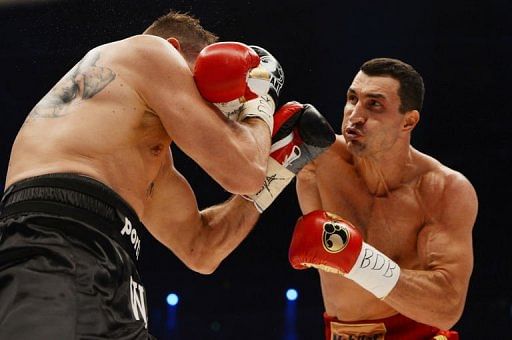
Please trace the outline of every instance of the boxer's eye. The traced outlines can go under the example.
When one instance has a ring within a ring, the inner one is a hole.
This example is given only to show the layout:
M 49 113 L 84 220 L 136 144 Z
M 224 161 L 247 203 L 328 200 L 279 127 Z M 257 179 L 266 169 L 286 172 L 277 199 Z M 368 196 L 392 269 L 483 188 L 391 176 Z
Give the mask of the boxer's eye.
M 347 102 L 355 105 L 357 102 L 357 97 L 354 95 L 348 95 L 347 98 Z
M 372 101 L 369 101 L 369 106 L 374 107 L 380 107 L 382 106 L 380 102 L 374 100 L 370 100 Z

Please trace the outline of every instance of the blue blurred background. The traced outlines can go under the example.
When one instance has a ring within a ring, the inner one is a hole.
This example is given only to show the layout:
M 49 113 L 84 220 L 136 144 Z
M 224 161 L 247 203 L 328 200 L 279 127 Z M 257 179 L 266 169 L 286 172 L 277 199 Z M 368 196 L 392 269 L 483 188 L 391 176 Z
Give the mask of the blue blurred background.
M 208 1 L 60 0 L 0 0 L 0 111 L 0 175 L 5 176 L 11 144 L 26 115 L 38 100 L 92 47 L 142 32 L 154 19 L 172 9 L 188 12 L 201 19 L 204 27 L 220 35 L 221 40 L 234 40 L 265 47 L 279 59 L 286 73 L 283 101 L 294 100 L 313 103 L 339 132 L 346 90 L 362 62 L 373 57 L 395 57 L 410 63 L 423 75 L 427 89 L 421 122 L 413 134 L 413 146 L 467 175 L 479 194 L 480 210 L 474 233 L 475 267 L 464 313 L 456 328 L 464 339 L 510 339 L 512 335 L 512 264 L 509 215 L 511 186 L 512 107 L 509 103 L 511 77 L 512 5 L 510 1 L 431 1 L 225 0 Z M 323 339 L 322 300 L 317 274 L 314 270 L 294 271 L 287 262 L 288 243 L 295 220 L 300 214 L 292 184 L 264 215 L 248 238 L 228 257 L 214 274 L 205 276 L 190 271 L 171 253 L 148 234 L 143 235 L 142 256 L 142 274 L 148 293 L 151 332 L 160 339 L 277 339 L 284 340 Z M 225 200 L 229 195 L 224 191 L 178 149 L 174 148 L 176 166 L 190 181 L 202 208 Z M 286 297 L 288 288 L 296 288 L 297 300 L 289 301 Z M 177 304 L 171 306 L 166 303 L 169 293 L 176 294 Z

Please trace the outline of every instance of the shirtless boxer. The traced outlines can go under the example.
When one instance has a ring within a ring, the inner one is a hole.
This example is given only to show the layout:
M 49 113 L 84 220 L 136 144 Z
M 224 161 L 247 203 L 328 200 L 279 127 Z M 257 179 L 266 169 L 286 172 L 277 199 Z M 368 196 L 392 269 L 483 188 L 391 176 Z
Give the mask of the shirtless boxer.
M 183 14 L 171 12 L 155 22 L 142 34 L 94 48 L 52 88 L 30 112 L 13 145 L 6 180 L 6 189 L 0 207 L 0 339 L 148 339 L 145 291 L 137 272 L 136 262 L 140 252 L 140 230 L 145 227 L 191 269 L 201 273 L 211 273 L 248 233 L 257 220 L 258 212 L 255 208 L 246 217 L 237 206 L 251 204 L 238 196 L 221 205 L 200 211 L 190 185 L 174 167 L 169 147 L 173 141 L 226 190 L 232 193 L 250 195 L 260 190 L 265 180 L 273 123 L 274 101 L 265 92 L 278 96 L 283 77 L 280 67 L 268 70 L 260 64 L 262 60 L 278 65 L 271 55 L 261 48 L 252 49 L 241 43 L 213 43 L 218 39 L 200 26 L 198 20 Z M 217 103 L 239 101 L 236 120 L 227 119 L 228 112 L 219 110 L 205 100 L 201 93 Z M 263 67 L 253 78 L 250 71 Z
M 298 269 L 318 267 L 325 309 L 325 339 L 433 339 L 455 339 L 459 336 L 453 331 L 447 331 L 458 321 L 462 314 L 473 264 L 472 243 L 472 229 L 477 215 L 477 198 L 473 187 L 464 176 L 414 148 L 410 144 L 411 134 L 420 117 L 424 93 L 423 78 L 410 66 L 396 59 L 380 58 L 364 63 L 348 89 L 341 134 L 330 149 L 299 173 L 297 188 L 300 206 L 304 216 L 298 220 L 290 247 L 289 255 L 292 266 Z

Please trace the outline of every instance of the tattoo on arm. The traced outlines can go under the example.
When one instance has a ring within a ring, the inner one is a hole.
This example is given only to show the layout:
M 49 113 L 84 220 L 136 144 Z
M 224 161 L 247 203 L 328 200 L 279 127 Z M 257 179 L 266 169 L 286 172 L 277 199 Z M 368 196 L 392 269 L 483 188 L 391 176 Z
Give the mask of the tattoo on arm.
M 69 112 L 63 110 L 75 100 L 86 100 L 92 98 L 107 86 L 111 82 L 115 79 L 116 75 L 110 68 L 97 66 L 96 63 L 100 57 L 100 53 L 97 50 L 89 53 L 62 78 L 38 104 L 33 108 L 27 119 L 38 118 L 57 118 L 65 115 Z

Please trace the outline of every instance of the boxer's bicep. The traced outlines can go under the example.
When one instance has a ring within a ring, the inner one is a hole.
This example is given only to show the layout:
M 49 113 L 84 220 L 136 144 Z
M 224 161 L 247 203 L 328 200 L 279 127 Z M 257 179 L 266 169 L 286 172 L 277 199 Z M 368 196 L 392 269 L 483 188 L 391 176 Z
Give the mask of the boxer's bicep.
M 165 130 L 174 143 L 225 189 L 231 193 L 252 194 L 261 187 L 264 177 L 268 148 L 258 144 L 258 140 L 268 136 L 268 127 L 261 124 L 250 124 L 240 123 L 229 120 L 210 103 L 204 100 L 197 89 L 192 73 L 185 60 L 170 46 L 150 46 L 139 54 L 140 62 L 133 66 L 136 70 L 133 77 L 136 90 L 147 110 L 158 116 Z
M 151 193 L 146 202 L 142 220 L 149 232 L 160 242 L 169 249 L 181 260 L 187 265 L 193 257 L 194 243 L 203 227 L 203 223 L 194 193 L 186 179 L 172 166 L 162 167 L 156 179 L 152 184 Z
M 192 72 L 183 57 L 168 43 L 159 39 L 140 38 L 133 43 L 133 50 L 130 62 L 126 62 L 124 76 L 132 84 L 135 91 L 149 111 L 159 117 L 165 130 L 175 143 L 193 158 L 213 160 L 211 156 L 212 149 L 219 148 L 226 145 L 221 143 L 229 136 L 233 134 L 226 123 L 226 118 L 210 103 L 204 100 L 196 87 Z
M 184 59 L 170 44 L 160 41 L 156 42 L 152 41 L 137 46 L 139 52 L 135 54 L 130 68 L 135 90 L 150 111 L 156 114 L 162 122 L 164 128 L 173 140 L 179 140 L 185 143 L 200 131 L 212 131 L 212 134 L 225 128 L 224 118 L 213 105 L 204 100 L 196 87 L 192 72 Z
M 461 296 L 465 296 L 473 266 L 472 229 L 475 222 L 477 210 L 477 200 L 475 192 L 470 183 L 461 176 L 457 175 L 448 180 L 433 220 L 422 229 L 418 236 L 418 252 L 423 265 L 428 269 L 441 273 L 449 283 Z
M 306 214 L 315 210 L 323 209 L 316 176 L 316 165 L 314 161 L 306 165 L 297 175 L 296 189 L 299 203 L 302 213 Z

